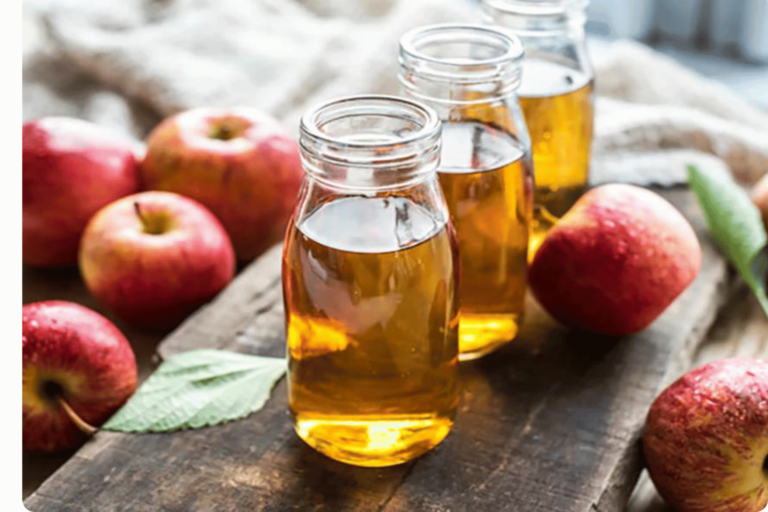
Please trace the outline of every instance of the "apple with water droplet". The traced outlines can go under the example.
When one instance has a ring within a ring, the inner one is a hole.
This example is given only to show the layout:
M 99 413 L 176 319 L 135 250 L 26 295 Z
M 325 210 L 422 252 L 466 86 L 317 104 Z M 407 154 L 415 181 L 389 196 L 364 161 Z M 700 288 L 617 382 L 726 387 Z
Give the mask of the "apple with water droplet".
M 653 404 L 646 419 L 643 446 L 649 473 L 660 494 L 680 512 L 761 512 L 768 504 L 768 364 L 761 359 L 744 358 L 731 358 L 710 363 L 686 374 L 662 392 Z
M 23 432 L 23 448 L 27 450 L 53 452 L 77 446 L 120 407 L 135 392 L 137 380 L 137 366 L 131 346 L 119 330 L 105 317 L 80 305 L 63 301 L 45 301 L 25 305 L 22 310 Z
M 644 188 L 622 184 L 609 184 L 592 189 L 580 198 L 549 232 L 536 253 L 529 269 L 529 285 L 538 301 L 552 316 L 567 326 L 607 335 L 622 336 L 646 329 L 695 279 L 701 267 L 701 249 L 694 230 L 680 212 L 661 196 Z

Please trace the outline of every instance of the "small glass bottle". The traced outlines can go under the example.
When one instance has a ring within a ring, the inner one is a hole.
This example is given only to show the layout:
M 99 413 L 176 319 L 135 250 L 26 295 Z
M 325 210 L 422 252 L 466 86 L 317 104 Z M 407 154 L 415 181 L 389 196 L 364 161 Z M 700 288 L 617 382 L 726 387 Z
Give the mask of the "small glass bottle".
M 436 175 L 440 151 L 440 123 L 433 109 L 398 97 L 362 96 L 331 101 L 304 114 L 300 124 L 300 146 L 305 178 L 294 214 L 286 234 L 283 256 L 283 285 L 287 332 L 289 404 L 297 434 L 308 444 L 333 459 L 361 466 L 386 466 L 405 462 L 433 448 L 450 432 L 458 401 L 457 371 L 458 353 L 458 258 L 455 238 Z
M 488 21 L 511 31 L 520 38 L 526 53 L 523 69 L 523 78 L 518 93 L 531 139 L 536 177 L 535 210 L 532 228 L 530 259 L 556 220 L 565 214 L 585 190 L 588 180 L 593 130 L 594 73 L 586 49 L 584 27 L 589 0 L 483 0 L 483 10 Z
M 490 27 L 478 25 L 431 25 L 411 31 L 402 37 L 400 45 L 400 81 L 403 94 L 434 107 L 443 122 L 443 146 L 438 176 L 457 234 L 461 264 L 461 307 L 459 337 L 460 360 L 471 360 L 486 354 L 515 338 L 523 317 L 526 288 L 527 252 L 533 197 L 533 185 L 528 134 L 515 92 L 520 80 L 523 48 L 515 36 Z

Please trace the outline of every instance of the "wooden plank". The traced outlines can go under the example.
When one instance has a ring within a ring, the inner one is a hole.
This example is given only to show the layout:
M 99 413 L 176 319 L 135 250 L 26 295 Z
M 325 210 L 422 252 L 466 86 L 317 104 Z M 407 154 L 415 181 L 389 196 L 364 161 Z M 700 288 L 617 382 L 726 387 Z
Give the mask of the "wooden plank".
M 725 295 L 728 274 L 724 263 L 707 238 L 695 201 L 687 190 L 664 192 L 694 223 L 703 244 L 703 267 L 697 280 L 650 329 L 619 340 L 567 330 L 557 325 L 533 303 L 520 338 L 492 356 L 461 366 L 462 403 L 454 430 L 442 445 L 422 458 L 397 467 L 381 469 L 356 468 L 331 461 L 304 445 L 292 431 L 287 410 L 284 383 L 279 384 L 265 409 L 243 420 L 203 430 L 166 434 L 134 435 L 100 432 L 25 503 L 30 510 L 167 511 L 313 510 L 320 511 L 465 511 L 475 510 L 546 511 L 621 511 L 642 469 L 638 439 L 648 406 L 661 388 L 688 366 Z M 216 301 L 196 314 L 164 341 L 158 350 L 163 357 L 194 348 L 211 347 L 269 355 L 282 355 L 284 339 L 279 279 L 279 248 L 275 248 L 245 271 Z

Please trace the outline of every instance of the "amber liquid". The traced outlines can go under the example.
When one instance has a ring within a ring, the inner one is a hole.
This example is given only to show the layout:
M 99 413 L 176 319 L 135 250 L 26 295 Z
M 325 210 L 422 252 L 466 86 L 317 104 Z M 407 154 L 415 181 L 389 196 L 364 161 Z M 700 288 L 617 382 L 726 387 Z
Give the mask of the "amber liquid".
M 471 360 L 488 353 L 515 338 L 523 316 L 526 287 L 526 261 L 532 205 L 532 186 L 525 152 L 513 136 L 490 125 L 477 122 L 443 123 L 443 143 L 439 179 L 458 239 L 461 268 L 460 298 L 461 302 L 459 337 L 460 360 Z
M 535 175 L 535 197 L 536 209 L 532 224 L 531 243 L 529 254 L 531 258 L 556 220 L 565 214 L 585 190 L 588 179 L 593 128 L 593 81 L 585 74 L 557 63 L 529 58 L 524 64 L 522 84 L 518 92 L 531 140 Z
M 405 462 L 433 448 L 448 434 L 453 422 L 458 399 L 457 382 L 458 325 L 456 247 L 446 224 L 436 221 L 429 213 L 406 197 L 391 196 L 374 198 L 354 197 L 339 198 L 319 205 L 299 226 L 290 226 L 284 247 L 283 276 L 289 358 L 288 384 L 290 406 L 297 434 L 311 446 L 334 459 L 361 466 L 386 466 Z

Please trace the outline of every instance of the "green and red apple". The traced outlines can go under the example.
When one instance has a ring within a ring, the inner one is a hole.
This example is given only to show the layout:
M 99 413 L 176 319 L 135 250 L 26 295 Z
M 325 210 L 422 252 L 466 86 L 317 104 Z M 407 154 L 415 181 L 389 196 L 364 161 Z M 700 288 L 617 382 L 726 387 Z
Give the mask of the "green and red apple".
M 83 441 L 94 426 L 99 426 L 129 398 L 136 389 L 137 369 L 134 354 L 129 343 L 119 330 L 106 318 L 87 308 L 73 303 L 61 301 L 47 301 L 25 305 L 22 310 L 23 428 L 23 449 L 49 452 L 75 447 Z
M 758 359 L 732 358 L 711 363 L 688 373 L 663 391 L 653 404 L 647 417 L 643 439 L 643 447 L 650 476 L 661 496 L 679 512 L 761 512 L 768 504 L 768 363 Z
M 143 182 L 146 189 L 175 192 L 199 201 L 217 216 L 227 231 L 240 260 L 251 260 L 272 245 L 282 240 L 288 219 L 294 207 L 303 174 L 297 143 L 274 118 L 256 109 L 241 107 L 230 109 L 206 108 L 193 109 L 164 120 L 147 138 L 148 149 L 141 166 Z
M 529 285 L 540 304 L 555 318 L 567 326 L 608 335 L 621 336 L 637 332 L 649 326 L 697 276 L 701 263 L 701 249 L 695 233 L 689 223 L 670 203 L 654 192 L 635 186 L 620 184 L 610 184 L 593 189 L 582 196 L 548 234 L 535 255 L 529 270 Z
M 86 121 L 63 117 L 49 117 L 25 123 L 22 128 L 23 150 L 22 198 L 23 210 L 23 262 L 35 266 L 55 266 L 76 265 L 78 246 L 82 232 L 91 216 L 104 206 L 121 197 L 137 192 L 139 188 L 139 176 L 135 153 L 139 150 L 136 143 Z
M 194 200 L 170 192 L 144 192 L 120 199 L 99 211 L 89 223 L 82 237 L 79 259 L 81 273 L 87 287 L 93 296 L 115 315 L 139 326 L 150 328 L 168 328 L 176 325 L 201 305 L 209 301 L 231 281 L 235 270 L 234 250 L 226 232 L 219 221 L 204 207 Z

